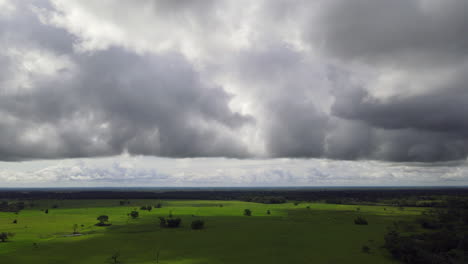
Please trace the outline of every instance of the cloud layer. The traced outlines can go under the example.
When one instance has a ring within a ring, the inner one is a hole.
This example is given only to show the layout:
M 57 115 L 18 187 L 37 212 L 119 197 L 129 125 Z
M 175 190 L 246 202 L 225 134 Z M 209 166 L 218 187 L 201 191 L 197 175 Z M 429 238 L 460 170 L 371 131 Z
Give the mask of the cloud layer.
M 360 159 L 428 162 L 466 159 L 468 152 L 468 52 L 467 1 L 404 0 L 258 1 L 205 1 L 201 4 L 190 1 L 154 1 L 122 2 L 116 5 L 114 1 L 70 1 L 52 0 L 18 1 L 0 0 L 0 157 L 1 161 L 118 155 L 122 153 L 171 157 L 302 158 Z
M 22 187 L 26 186 L 43 187 L 129 186 L 139 187 L 146 186 L 173 187 L 248 186 L 432 186 L 460 186 L 468 184 L 468 166 L 467 162 L 449 163 L 440 163 L 435 166 L 423 166 L 423 164 L 407 163 L 390 164 L 386 162 L 368 161 L 341 161 L 322 159 L 267 159 L 257 160 L 214 158 L 199 158 L 171 159 L 142 156 L 122 155 L 110 158 L 65 159 L 53 164 L 46 164 L 42 161 L 35 161 L 23 162 L 6 169 L 0 169 L 0 181 L 3 187 Z

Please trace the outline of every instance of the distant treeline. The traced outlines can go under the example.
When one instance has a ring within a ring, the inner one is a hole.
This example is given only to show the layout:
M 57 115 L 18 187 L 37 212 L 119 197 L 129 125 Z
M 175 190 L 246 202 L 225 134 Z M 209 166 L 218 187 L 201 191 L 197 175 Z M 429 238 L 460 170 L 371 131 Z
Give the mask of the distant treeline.
M 351 188 L 349 189 L 328 189 L 274 190 L 203 190 L 157 191 L 113 191 L 109 190 L 89 191 L 84 190 L 76 191 L 71 190 L 65 191 L 48 191 L 0 190 L 0 199 L 18 200 L 55 199 L 189 199 L 212 200 L 240 200 L 252 202 L 269 203 L 281 203 L 287 200 L 304 201 L 323 201 L 337 204 L 382 203 L 400 206 L 411 206 L 442 207 L 446 197 L 468 197 L 468 188 L 393 188 Z

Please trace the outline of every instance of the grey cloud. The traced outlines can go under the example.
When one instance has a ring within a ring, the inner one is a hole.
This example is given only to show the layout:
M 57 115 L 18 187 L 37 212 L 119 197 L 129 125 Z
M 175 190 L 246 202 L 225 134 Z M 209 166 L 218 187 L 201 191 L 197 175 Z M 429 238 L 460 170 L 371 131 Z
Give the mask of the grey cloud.
M 83 1 L 72 3 L 69 11 L 65 7 L 70 2 L 52 1 L 19 1 L 16 15 L 0 17 L 0 140 L 0 160 L 12 160 L 116 155 L 126 151 L 135 154 L 175 157 L 220 156 L 245 158 L 256 157 L 317 157 L 337 159 L 368 159 L 429 162 L 466 159 L 468 152 L 468 122 L 464 114 L 468 112 L 468 56 L 467 1 L 408 1 L 360 0 L 247 2 L 239 4 L 219 1 L 150 1 L 128 2 L 117 5 L 110 2 Z M 90 13 L 91 20 L 98 17 L 103 24 L 84 23 L 77 26 L 67 19 L 71 10 Z M 254 152 L 246 139 L 254 138 L 265 150 Z M 287 172 L 269 172 L 275 177 L 287 177 Z M 248 18 L 241 15 L 244 8 L 250 14 Z M 393 80 L 382 85 L 380 79 Z M 317 180 L 327 177 L 317 174 Z M 74 4 L 83 8 L 73 9 Z
M 403 62 L 411 64 L 419 62 L 426 63 L 423 67 L 431 67 L 430 63 L 440 63 L 441 60 L 450 63 L 454 60 L 466 59 L 468 46 L 468 37 L 464 32 L 468 32 L 468 19 L 466 15 L 468 8 L 468 2 L 464 1 L 452 0 L 442 2 L 425 0 L 413 1 L 397 0 L 393 1 L 377 0 L 356 0 L 352 1 L 340 0 L 335 0 L 324 3 L 316 21 L 321 26 L 315 31 L 310 32 L 308 36 L 312 42 L 319 40 L 323 49 L 333 56 L 338 56 L 345 59 L 353 59 L 374 62 L 382 61 L 386 63 L 391 62 L 397 66 Z
M 14 68 L 14 71 L 23 70 L 33 86 L 29 89 L 22 87 L 10 87 L 6 84 L 1 88 L 4 92 L 0 98 L 0 114 L 5 115 L 0 124 L 1 135 L 0 146 L 1 159 L 5 160 L 112 155 L 119 154 L 125 151 L 136 154 L 172 156 L 247 156 L 246 150 L 232 132 L 253 121 L 252 118 L 231 112 L 228 106 L 231 97 L 222 88 L 204 84 L 192 66 L 180 55 L 173 53 L 154 55 L 148 54 L 140 55 L 115 47 L 107 50 L 85 53 L 64 53 L 73 65 L 67 68 L 60 69 L 51 76 L 31 73 L 17 65 L 7 61 L 3 68 Z M 33 24 L 38 28 L 37 32 L 26 31 L 22 33 L 33 41 L 28 46 L 57 55 L 67 49 L 54 50 L 54 45 L 44 45 L 34 42 L 36 33 L 40 34 L 44 27 L 48 33 L 55 30 L 36 21 Z M 59 28 L 53 34 L 61 34 L 61 43 L 68 42 L 68 47 L 72 47 L 74 39 Z M 48 42 L 54 42 L 55 38 L 51 38 Z

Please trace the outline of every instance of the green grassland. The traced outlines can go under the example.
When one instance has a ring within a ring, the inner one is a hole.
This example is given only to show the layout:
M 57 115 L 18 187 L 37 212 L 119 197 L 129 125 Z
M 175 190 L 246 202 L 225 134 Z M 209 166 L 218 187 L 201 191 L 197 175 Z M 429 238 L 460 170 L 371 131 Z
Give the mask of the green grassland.
M 22 210 L 19 214 L 9 213 L 0 213 L 0 232 L 12 232 L 16 234 L 8 243 L 0 243 L 0 263 L 45 263 L 49 264 L 76 263 L 108 263 L 110 256 L 115 252 L 119 251 L 121 263 L 156 263 L 155 259 L 156 251 L 159 250 L 159 263 L 299 263 L 396 263 L 382 247 L 384 234 L 394 221 L 409 221 L 420 214 L 421 208 L 408 208 L 402 210 L 398 207 L 342 205 L 315 203 L 301 203 L 297 205 L 290 203 L 272 205 L 234 201 L 178 201 L 134 200 L 122 207 L 117 200 L 65 200 L 59 201 L 43 200 L 35 202 L 35 207 Z M 158 219 L 159 215 L 167 217 L 171 212 L 174 217 L 182 217 L 182 227 L 174 229 L 160 228 Z M 154 208 L 151 212 L 139 210 L 141 216 L 137 219 L 130 219 L 127 214 L 143 205 L 153 205 L 162 202 L 162 208 Z M 98 215 L 108 215 L 112 226 L 106 227 L 95 226 Z M 191 230 L 190 223 L 198 218 L 205 221 L 205 230 Z M 368 219 L 369 225 L 355 225 L 353 221 L 358 215 Z M 74 224 L 78 224 L 81 236 L 71 236 Z M 242 216 L 245 208 L 252 209 L 252 216 Z M 370 253 L 365 253 L 360 250 L 364 244 L 371 248 Z M 40 210 L 49 208 L 48 215 Z M 17 224 L 12 223 L 14 219 L 18 220 Z M 53 209 L 54 204 L 59 208 Z M 267 210 L 272 211 L 269 216 Z

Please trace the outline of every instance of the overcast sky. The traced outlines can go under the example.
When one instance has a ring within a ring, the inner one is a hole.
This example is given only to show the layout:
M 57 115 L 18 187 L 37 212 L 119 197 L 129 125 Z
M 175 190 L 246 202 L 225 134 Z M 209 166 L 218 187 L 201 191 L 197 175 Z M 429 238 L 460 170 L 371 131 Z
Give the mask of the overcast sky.
M 233 186 L 398 185 L 467 185 L 468 178 L 468 1 L 464 0 L 297 0 L 210 0 L 202 1 L 144 0 L 134 1 L 100 0 L 0 0 L 0 187 L 26 186 Z

